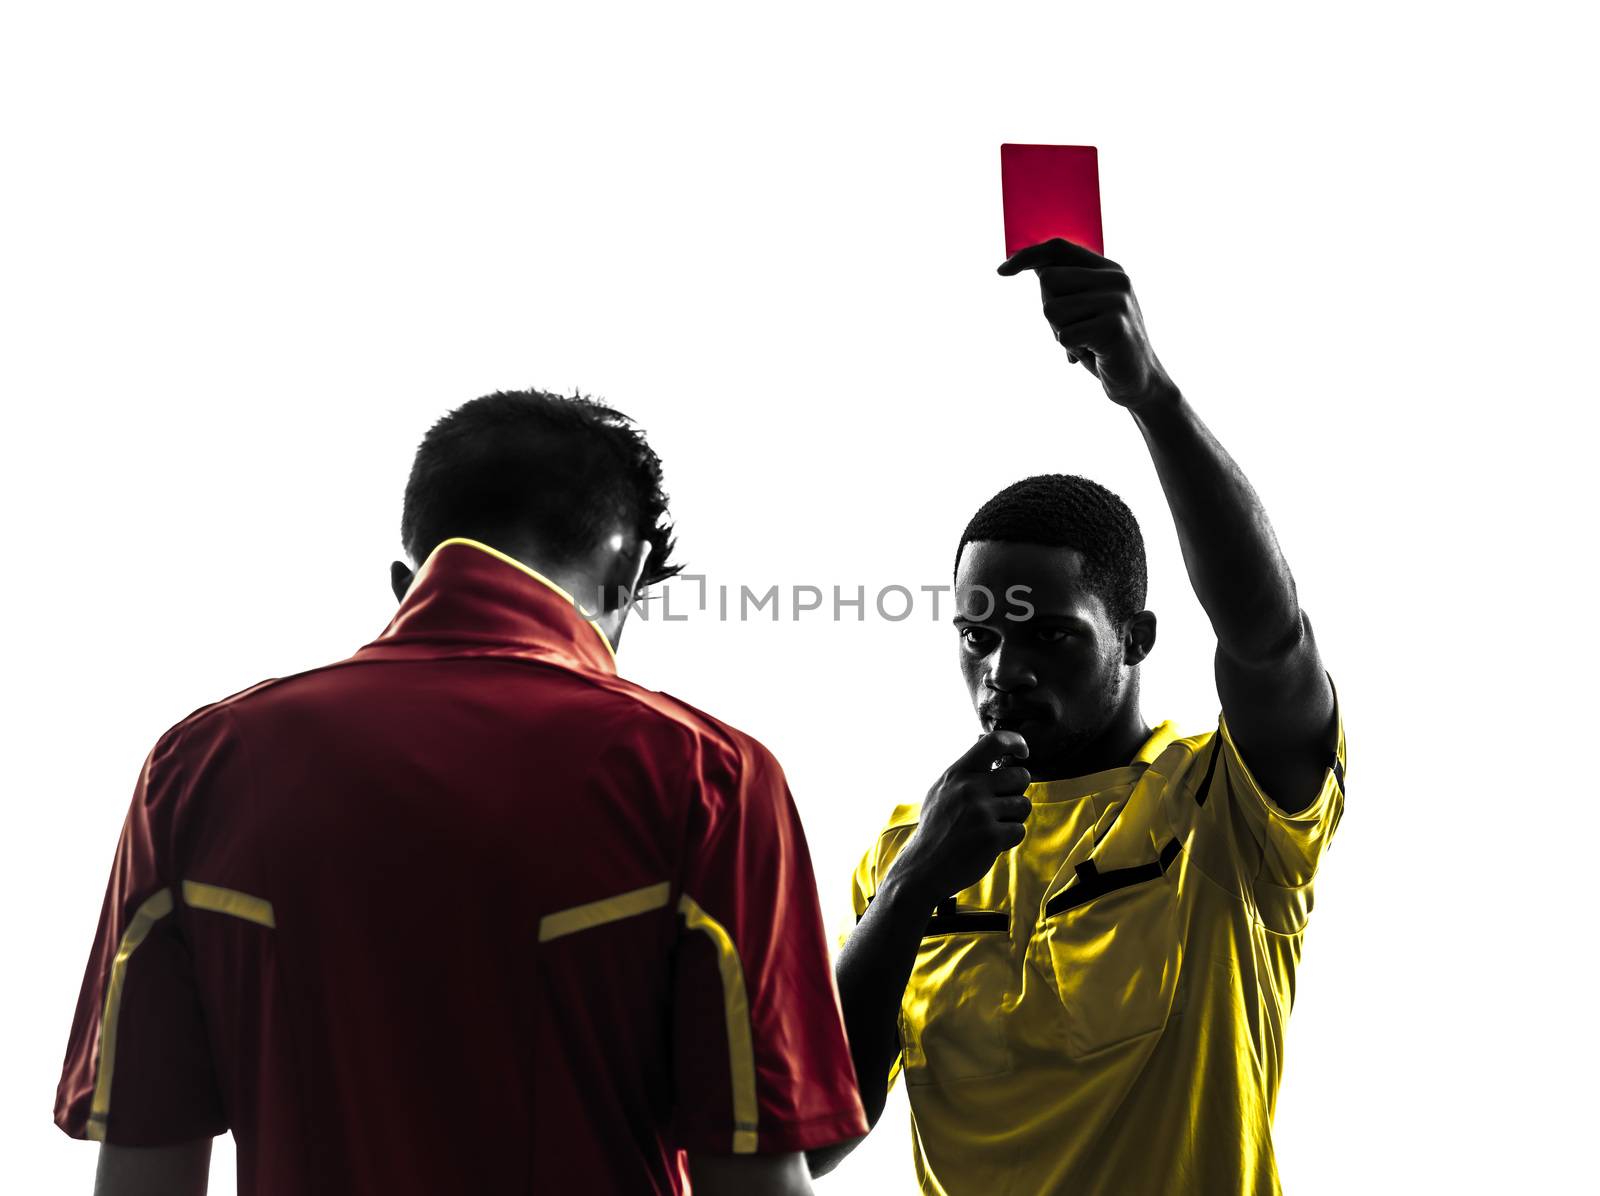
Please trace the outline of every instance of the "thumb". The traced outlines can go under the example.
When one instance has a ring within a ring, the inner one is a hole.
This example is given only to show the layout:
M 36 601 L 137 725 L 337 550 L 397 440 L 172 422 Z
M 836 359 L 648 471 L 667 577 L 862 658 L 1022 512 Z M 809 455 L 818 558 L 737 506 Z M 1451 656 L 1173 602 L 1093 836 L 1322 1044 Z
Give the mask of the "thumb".
M 1026 759 L 1029 750 L 1025 738 L 1017 731 L 996 729 L 981 736 L 955 763 L 952 771 L 988 771 L 996 762 L 1004 757 L 1010 757 L 1015 760 Z

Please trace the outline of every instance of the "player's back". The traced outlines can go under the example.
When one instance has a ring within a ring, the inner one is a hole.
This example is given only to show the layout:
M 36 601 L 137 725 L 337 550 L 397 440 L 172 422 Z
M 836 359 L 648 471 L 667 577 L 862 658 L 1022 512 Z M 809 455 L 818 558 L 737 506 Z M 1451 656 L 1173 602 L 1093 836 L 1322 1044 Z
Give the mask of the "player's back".
M 664 1188 L 674 1160 L 664 1157 L 658 1130 L 670 1114 L 669 1062 L 662 1013 L 669 1005 L 669 961 L 675 937 L 671 884 L 680 876 L 687 809 L 683 796 L 702 733 L 657 711 L 613 683 L 511 657 L 356 662 L 263 687 L 201 718 L 231 724 L 212 733 L 239 756 L 207 786 L 192 820 L 187 877 L 271 902 L 273 928 L 225 917 L 191 919 L 202 1003 L 224 1041 L 235 1044 L 236 1074 L 221 1079 L 243 1155 L 255 1149 L 242 1133 L 253 1120 L 301 1118 L 309 1189 L 500 1191 L 521 1171 L 534 1181 L 541 1159 L 629 1191 L 650 1175 Z M 549 935 L 563 911 L 616 898 L 655 906 L 579 933 Z M 280 1174 L 282 1134 L 273 1132 L 261 1179 Z
M 780 768 L 760 744 L 690 707 L 617 678 L 609 644 L 558 589 L 484 546 L 452 541 L 435 551 L 384 634 L 345 662 L 258 686 L 196 712 L 166 734 L 149 758 L 131 807 L 79 1006 L 56 1110 L 66 1132 L 129 1146 L 176 1142 L 232 1130 L 238 1142 L 240 1193 L 643 1192 L 679 1189 L 679 1152 L 801 1151 L 864 1132 L 804 839 Z

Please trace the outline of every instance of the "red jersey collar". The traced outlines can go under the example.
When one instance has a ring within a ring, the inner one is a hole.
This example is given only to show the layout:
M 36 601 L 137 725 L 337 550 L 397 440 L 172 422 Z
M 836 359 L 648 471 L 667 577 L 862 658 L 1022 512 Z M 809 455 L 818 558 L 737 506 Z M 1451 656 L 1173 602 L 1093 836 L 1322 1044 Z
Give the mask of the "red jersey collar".
M 569 593 L 542 574 L 494 548 L 474 540 L 455 538 L 440 542 L 418 570 L 394 618 L 369 650 L 424 644 L 476 645 L 491 653 L 498 649 L 547 658 L 570 667 L 610 674 L 617 673 L 614 650 L 596 622 L 586 619 Z

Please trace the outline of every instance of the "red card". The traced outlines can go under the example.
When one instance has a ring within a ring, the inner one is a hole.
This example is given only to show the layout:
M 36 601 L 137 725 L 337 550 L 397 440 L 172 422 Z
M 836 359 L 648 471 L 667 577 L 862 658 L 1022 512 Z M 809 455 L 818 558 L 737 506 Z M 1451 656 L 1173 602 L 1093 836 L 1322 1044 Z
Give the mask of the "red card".
M 1104 255 L 1096 146 L 1002 144 L 1000 148 L 1006 249 L 1007 257 L 1024 248 L 1059 236 Z

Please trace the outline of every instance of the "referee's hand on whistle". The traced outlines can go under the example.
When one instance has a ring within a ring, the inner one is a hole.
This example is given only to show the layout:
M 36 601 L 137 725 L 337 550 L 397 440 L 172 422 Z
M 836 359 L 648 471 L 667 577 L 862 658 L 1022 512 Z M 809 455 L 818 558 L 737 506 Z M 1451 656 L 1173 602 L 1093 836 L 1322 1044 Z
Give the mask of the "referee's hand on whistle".
M 983 735 L 935 781 L 922 805 L 918 827 L 892 867 L 910 893 L 933 909 L 939 902 L 976 883 L 989 872 L 997 857 L 1022 842 L 1032 803 L 1024 794 L 1032 778 L 1026 766 L 1014 762 L 1025 759 L 1029 749 L 1023 736 L 1016 731 L 996 729 Z

